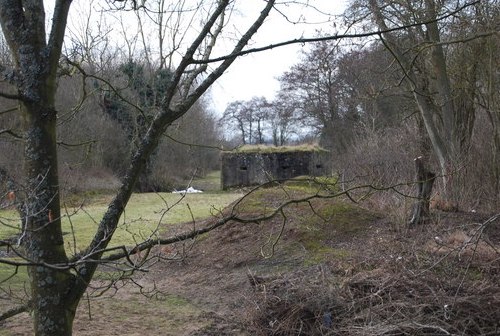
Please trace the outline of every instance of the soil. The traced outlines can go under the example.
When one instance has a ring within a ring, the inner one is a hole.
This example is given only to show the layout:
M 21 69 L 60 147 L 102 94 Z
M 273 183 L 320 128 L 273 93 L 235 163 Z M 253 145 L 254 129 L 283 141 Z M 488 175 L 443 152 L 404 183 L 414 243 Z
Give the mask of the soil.
M 110 291 L 101 297 L 82 301 L 74 326 L 74 336 L 97 335 L 255 335 L 256 318 L 261 312 L 263 291 L 275 289 L 278 283 L 282 291 L 285 281 L 289 289 L 300 283 L 297 271 L 301 274 L 301 279 L 318 275 L 334 277 L 337 284 L 344 282 L 357 285 L 388 265 L 393 269 L 399 260 L 409 257 L 409 246 L 421 246 L 434 253 L 440 253 L 433 243 L 433 238 L 447 240 L 459 227 L 467 236 L 467 228 L 471 229 L 484 222 L 488 216 L 469 213 L 439 214 L 439 221 L 410 232 L 395 229 L 395 225 L 380 215 L 364 209 L 356 211 L 357 216 L 342 225 L 334 225 L 332 219 L 345 220 L 338 216 L 325 221 L 319 221 L 308 206 L 296 207 L 286 213 L 286 224 L 281 233 L 283 217 L 257 223 L 244 224 L 233 222 L 193 241 L 166 249 L 159 249 L 153 252 L 161 258 L 147 273 L 137 273 L 133 283 L 129 281 L 115 293 Z M 29 314 L 22 314 L 0 325 L 0 335 L 28 335 L 32 334 Z M 496 248 L 500 246 L 500 223 L 489 226 L 488 244 Z M 498 254 L 492 252 L 491 269 L 492 275 L 500 269 Z M 319 210 L 328 203 L 324 201 L 315 205 Z M 274 250 L 268 247 L 277 242 Z M 272 198 L 263 201 L 272 203 Z M 317 239 L 320 246 L 314 246 Z M 184 229 L 181 224 L 177 229 Z

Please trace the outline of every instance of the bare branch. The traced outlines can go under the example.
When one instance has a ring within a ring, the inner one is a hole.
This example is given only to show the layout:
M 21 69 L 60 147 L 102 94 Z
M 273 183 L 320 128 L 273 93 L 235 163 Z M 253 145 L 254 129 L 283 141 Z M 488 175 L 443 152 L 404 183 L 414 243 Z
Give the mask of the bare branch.
M 219 18 L 219 22 L 218 22 L 214 32 L 210 34 L 210 38 L 207 46 L 206 46 L 204 54 L 202 58 L 204 60 L 208 60 L 210 56 L 220 34 L 225 24 L 225 14 L 226 13 L 222 12 Z M 188 77 L 183 85 L 186 89 L 185 95 L 189 94 L 189 89 L 195 80 L 197 76 L 205 71 L 208 67 L 208 63 L 202 63 L 203 64 L 189 73 Z
M 59 59 L 61 55 L 61 50 L 64 38 L 66 28 L 68 13 L 72 0 L 57 0 L 54 9 L 54 13 L 52 19 L 52 26 L 51 31 L 49 37 L 48 44 L 49 56 L 48 61 L 50 69 L 53 69 L 53 76 L 55 76 Z
M 190 46 L 183 57 L 172 78 L 171 82 L 164 98 L 163 104 L 167 109 L 176 91 L 172 89 L 178 86 L 185 71 L 190 64 L 193 64 L 193 59 L 196 52 L 202 43 L 205 39 L 207 35 L 209 35 L 212 28 L 222 14 L 226 9 L 230 1 L 226 0 L 221 0 L 216 8 L 213 12 L 206 24 L 205 24 L 197 37 Z M 274 3 L 274 0 L 269 2 Z
M 21 96 L 17 94 L 11 94 L 3 92 L 0 92 L 0 97 L 6 98 L 7 99 L 16 100 L 20 100 L 21 98 Z
M 29 310 L 29 305 L 27 304 L 19 306 L 10 309 L 5 312 L 0 314 L 0 321 L 3 321 L 7 319 L 15 316 L 21 313 L 30 311 Z
M 225 149 L 221 146 L 218 146 L 208 145 L 196 143 L 190 143 L 179 140 L 167 134 L 164 134 L 163 136 L 168 139 L 176 143 L 187 146 L 192 147 L 204 148 L 217 150 L 221 151 Z
M 468 7 L 472 6 L 480 2 L 475 0 L 474 2 L 468 3 L 453 11 L 435 19 L 428 20 L 401 26 L 363 33 L 349 34 L 341 34 L 308 38 L 302 38 L 285 41 L 261 47 L 253 48 L 231 53 L 231 54 L 211 59 L 205 60 L 201 59 L 191 61 L 194 64 L 214 63 L 253 53 L 255 53 L 280 47 L 295 44 L 300 44 L 325 41 L 345 39 L 363 38 L 367 37 L 376 36 L 419 26 L 441 21 L 452 16 Z
M 0 115 L 5 114 L 16 111 L 19 109 L 19 106 L 14 106 L 16 107 L 12 107 L 2 111 L 0 111 Z
M 224 58 L 222 63 L 186 98 L 185 101 L 180 103 L 177 107 L 178 109 L 183 110 L 189 108 L 216 80 L 218 78 L 226 71 L 243 50 L 250 40 L 262 25 L 274 6 L 275 1 L 268 1 L 268 2 L 265 8 L 261 12 L 259 16 L 238 42 L 235 46 L 231 55 Z M 192 59 L 188 61 L 192 65 L 197 63 Z
M 20 135 L 9 129 L 0 129 L 0 135 L 4 134 L 8 134 L 18 139 L 22 139 L 24 138 Z
M 101 259 L 101 262 L 115 261 L 123 258 L 127 258 L 132 255 L 159 245 L 167 245 L 195 238 L 200 235 L 214 230 L 232 221 L 242 223 L 255 223 L 269 220 L 281 214 L 285 218 L 283 210 L 294 204 L 309 203 L 315 199 L 331 199 L 346 196 L 352 199 L 352 193 L 356 191 L 372 191 L 372 192 L 392 190 L 402 195 L 402 193 L 396 189 L 400 186 L 406 186 L 413 183 L 402 183 L 386 187 L 379 187 L 372 185 L 362 185 L 353 187 L 340 192 L 333 192 L 329 190 L 328 184 L 324 184 L 315 179 L 299 179 L 299 181 L 309 181 L 317 184 L 319 188 L 317 192 L 311 195 L 295 199 L 290 199 L 282 203 L 277 207 L 268 213 L 258 217 L 246 218 L 239 216 L 236 210 L 239 204 L 243 202 L 245 198 L 264 187 L 283 183 L 289 180 L 274 180 L 259 186 L 253 189 L 237 202 L 233 205 L 229 214 L 215 220 L 208 225 L 204 227 L 185 232 L 168 238 L 149 240 L 139 244 L 128 251 L 125 247 L 118 247 L 110 249 L 112 250 L 120 250 L 121 252 L 109 255 Z M 366 193 L 360 198 L 366 198 L 371 193 Z M 92 253 L 85 257 L 92 258 Z M 414 198 L 413 196 L 405 195 L 405 196 Z M 97 251 L 94 253 L 100 253 L 103 251 Z M 277 241 L 271 244 L 276 245 Z
M 67 143 L 62 141 L 58 141 L 57 144 L 63 147 L 77 147 L 89 145 L 94 144 L 98 141 L 96 140 L 89 140 L 87 141 L 86 141 L 78 143 Z

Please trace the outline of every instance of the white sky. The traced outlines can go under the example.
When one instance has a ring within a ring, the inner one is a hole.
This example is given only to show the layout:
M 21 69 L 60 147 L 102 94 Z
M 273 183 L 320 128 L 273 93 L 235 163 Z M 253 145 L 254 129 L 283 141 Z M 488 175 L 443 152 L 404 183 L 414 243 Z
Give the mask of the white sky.
M 229 103 L 236 100 L 249 100 L 255 96 L 263 96 L 270 100 L 274 98 L 275 93 L 279 90 L 279 83 L 276 78 L 298 61 L 299 52 L 303 45 L 296 44 L 244 56 L 234 62 L 229 69 L 212 87 L 212 99 L 214 111 L 221 116 Z M 274 13 L 263 25 L 253 40 L 252 48 L 302 37 L 313 37 L 316 30 L 320 29 L 333 33 L 333 23 L 311 24 L 300 24 L 292 25 L 281 16 Z M 341 14 L 346 5 L 346 0 L 313 0 L 309 3 L 319 7 L 322 11 L 337 15 Z M 316 22 L 325 21 L 327 17 L 318 15 L 316 11 L 306 13 L 297 13 L 298 7 L 294 7 L 296 11 L 288 14 L 292 15 L 296 18 L 303 14 L 309 22 Z M 247 5 L 263 7 L 261 1 L 249 0 Z

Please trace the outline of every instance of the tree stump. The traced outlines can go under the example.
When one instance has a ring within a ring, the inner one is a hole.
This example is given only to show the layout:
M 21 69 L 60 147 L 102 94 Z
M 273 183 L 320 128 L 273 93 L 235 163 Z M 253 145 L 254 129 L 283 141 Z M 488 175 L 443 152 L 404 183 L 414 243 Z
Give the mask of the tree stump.
M 418 200 L 413 207 L 413 211 L 411 215 L 408 223 L 409 227 L 413 227 L 419 224 L 423 224 L 429 217 L 429 213 L 430 197 L 432 192 L 433 184 L 435 180 L 436 175 L 428 170 L 425 166 L 423 157 L 419 156 L 415 160 L 417 183 L 417 196 Z

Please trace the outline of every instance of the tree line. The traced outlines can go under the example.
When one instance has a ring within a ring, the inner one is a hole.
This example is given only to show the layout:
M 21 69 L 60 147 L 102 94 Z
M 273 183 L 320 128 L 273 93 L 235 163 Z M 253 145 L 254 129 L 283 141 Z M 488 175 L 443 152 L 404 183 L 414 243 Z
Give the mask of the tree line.
M 165 96 L 165 90 L 173 76 L 173 70 L 165 65 L 154 64 L 138 55 L 133 55 L 122 47 L 111 45 L 107 40 L 97 41 L 93 49 L 80 39 L 73 38 L 68 46 L 67 55 L 61 60 L 57 79 L 59 84 L 56 92 L 57 126 L 57 140 L 63 192 L 67 194 L 82 192 L 95 188 L 106 190 L 116 188 L 118 179 L 123 175 L 158 109 Z M 221 139 L 216 117 L 207 98 L 199 99 L 185 115 L 172 124 L 161 138 L 158 147 L 150 157 L 135 187 L 135 191 L 166 191 L 180 187 L 193 176 L 201 177 L 211 170 L 218 169 L 218 150 Z M 0 165 L 9 175 L 11 180 L 20 181 L 23 163 L 23 124 L 18 105 L 5 97 L 0 97 L 1 105 L 7 108 L 0 115 L 2 135 Z M 11 64 L 7 42 L 2 38 L 0 42 L 3 51 L 0 62 L 5 65 Z M 86 38 L 95 39 L 90 31 Z M 106 34 L 100 30 L 94 34 Z
M 345 19 L 349 26 L 365 31 L 375 28 L 384 33 L 369 37 L 340 41 L 327 39 L 309 44 L 303 49 L 300 61 L 279 77 L 280 90 L 271 102 L 260 96 L 247 101 L 232 102 L 225 111 L 221 122 L 231 127 L 238 134 L 232 139 L 235 144 L 266 143 L 277 145 L 314 139 L 331 152 L 333 162 L 349 162 L 343 167 L 337 163 L 338 170 L 349 168 L 350 176 L 363 175 L 383 183 L 412 179 L 412 160 L 418 156 L 425 157 L 428 165 L 440 176 L 440 187 L 442 196 L 463 207 L 473 207 L 482 202 L 494 207 L 498 203 L 500 192 L 499 130 L 500 110 L 496 94 L 499 90 L 498 61 L 495 56 L 499 50 L 498 22 L 499 16 L 499 5 L 497 1 L 459 2 L 454 8 L 450 2 L 402 2 L 366 1 L 352 1 L 345 13 Z M 389 31 L 398 26 L 409 27 L 396 31 Z M 416 21 L 424 24 L 412 26 Z M 358 169 L 352 169 L 356 161 Z
M 231 31 L 237 18 L 233 0 L 217 0 L 205 2 L 137 1 L 101 1 L 106 10 L 91 12 L 103 15 L 129 12 L 136 16 L 137 28 L 132 35 L 122 29 L 123 48 L 115 48 L 104 21 L 85 20 L 82 37 L 66 29 L 72 0 L 56 0 L 48 27 L 43 1 L 12 0 L 0 3 L 0 21 L 5 41 L 0 44 L 1 97 L 4 108 L 0 114 L 2 143 L 1 179 L 6 185 L 4 196 L 13 201 L 21 219 L 17 241 L 1 240 L 19 259 L 0 259 L 2 263 L 28 268 L 30 286 L 27 304 L 12 311 L 31 311 L 36 335 L 71 335 L 76 310 L 99 265 L 122 259 L 156 245 L 188 239 L 239 218 L 221 218 L 212 225 L 168 239 L 139 242 L 136 247 L 110 251 L 109 244 L 133 191 L 164 189 L 174 177 L 213 167 L 216 161 L 209 147 L 219 139 L 215 118 L 208 113 L 202 97 L 239 56 L 275 46 L 252 50 L 248 45 L 270 14 L 283 15 L 288 7 L 273 0 L 263 2 L 248 26 Z M 335 155 L 331 158 L 348 181 L 359 176 L 383 185 L 390 185 L 396 177 L 414 178 L 405 174 L 415 155 L 424 155 L 440 177 L 442 194 L 454 202 L 493 207 L 498 205 L 500 168 L 498 41 L 499 6 L 497 1 L 418 1 L 352 0 L 342 18 L 346 30 L 284 43 L 313 43 L 301 61 L 281 77 L 282 87 L 274 103 L 259 99 L 230 104 L 222 124 L 231 124 L 239 133 L 241 143 L 271 142 L 282 145 L 301 135 L 305 128 Z M 64 249 L 61 203 L 64 187 L 82 173 L 86 182 L 94 166 L 119 176 L 114 195 L 86 248 L 71 255 Z M 230 50 L 222 56 L 216 54 L 217 46 L 230 44 Z M 147 35 L 144 27 L 151 27 L 153 35 Z M 87 2 L 93 8 L 97 1 Z

